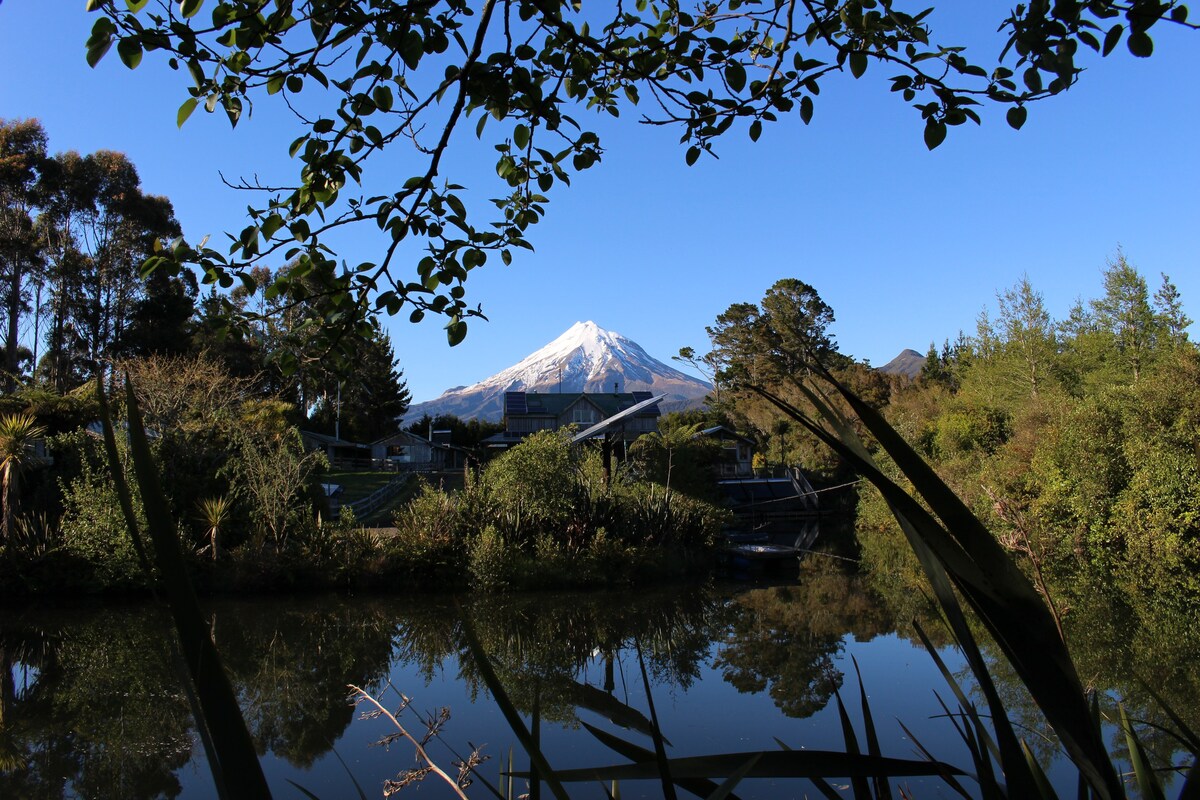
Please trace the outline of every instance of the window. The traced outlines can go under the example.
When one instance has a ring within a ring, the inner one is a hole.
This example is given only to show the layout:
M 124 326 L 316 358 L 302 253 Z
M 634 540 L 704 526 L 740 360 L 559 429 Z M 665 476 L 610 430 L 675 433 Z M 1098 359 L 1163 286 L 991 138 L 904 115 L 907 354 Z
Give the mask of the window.
M 583 425 L 593 425 L 600 421 L 599 416 L 595 408 L 585 403 L 581 403 L 572 408 L 572 423 Z

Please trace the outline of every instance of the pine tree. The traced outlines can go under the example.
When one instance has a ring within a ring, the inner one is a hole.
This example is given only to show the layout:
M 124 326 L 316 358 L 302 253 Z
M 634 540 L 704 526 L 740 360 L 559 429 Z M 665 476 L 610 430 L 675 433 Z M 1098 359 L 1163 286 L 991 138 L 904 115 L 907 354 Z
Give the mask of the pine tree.
M 1186 329 L 1193 321 L 1185 315 L 1183 310 L 1180 293 L 1167 274 L 1161 272 L 1162 284 L 1159 290 L 1154 294 L 1154 308 L 1164 329 L 1169 343 L 1173 345 L 1183 344 L 1189 339 Z

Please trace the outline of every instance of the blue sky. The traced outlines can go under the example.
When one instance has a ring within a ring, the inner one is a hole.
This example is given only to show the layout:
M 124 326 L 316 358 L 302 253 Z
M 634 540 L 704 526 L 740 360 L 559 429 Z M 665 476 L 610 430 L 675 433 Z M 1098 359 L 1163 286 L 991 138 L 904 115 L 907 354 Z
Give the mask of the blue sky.
M 450 350 L 438 322 L 410 325 L 405 312 L 388 326 L 416 401 L 496 373 L 584 319 L 628 336 L 665 361 L 683 345 L 705 348 L 705 327 L 732 302 L 755 301 L 778 278 L 797 277 L 813 285 L 838 316 L 833 330 L 843 351 L 879 366 L 907 346 L 919 350 L 973 328 L 977 314 L 1026 273 L 1059 319 L 1076 299 L 1100 294 L 1102 268 L 1120 245 L 1155 290 L 1164 271 L 1178 286 L 1191 317 L 1200 317 L 1200 82 L 1200 38 L 1177 30 L 1157 32 L 1155 57 L 1138 61 L 1122 50 L 1108 59 L 1090 59 L 1082 82 L 1066 94 L 1034 106 L 1022 132 L 1009 130 L 999 109 L 985 109 L 983 127 L 961 127 L 935 152 L 925 150 L 919 115 L 888 90 L 887 71 L 874 67 L 858 82 L 847 75 L 824 83 L 811 126 L 792 118 L 766 128 L 758 144 L 734 130 L 718 147 L 719 160 L 705 158 L 686 168 L 676 131 L 638 126 L 634 113 L 594 122 L 606 150 L 603 163 L 574 178 L 571 188 L 553 193 L 545 221 L 532 230 L 536 253 L 521 253 L 509 268 L 494 259 L 468 281 L 468 299 L 482 304 L 491 322 L 473 322 L 466 342 Z M 224 116 L 198 113 L 179 131 L 174 120 L 188 80 L 151 54 L 132 72 L 111 53 L 94 71 L 86 66 L 83 47 L 91 22 L 81 0 L 3 0 L 0 17 L 0 118 L 41 118 L 53 151 L 113 149 L 129 154 L 147 191 L 170 197 L 189 240 L 241 229 L 250 197 L 222 187 L 219 177 L 290 175 L 286 147 L 297 133 L 287 116 L 264 102 L 232 132 Z M 942 2 L 930 22 L 981 48 L 977 60 L 986 64 L 1000 50 L 994 32 L 1009 4 Z M 453 174 L 484 197 L 495 196 L 492 143 L 476 141 L 470 124 L 459 131 Z M 379 242 L 356 238 L 338 242 L 339 255 L 352 264 L 379 256 Z M 393 168 L 402 181 L 410 173 L 399 153 Z

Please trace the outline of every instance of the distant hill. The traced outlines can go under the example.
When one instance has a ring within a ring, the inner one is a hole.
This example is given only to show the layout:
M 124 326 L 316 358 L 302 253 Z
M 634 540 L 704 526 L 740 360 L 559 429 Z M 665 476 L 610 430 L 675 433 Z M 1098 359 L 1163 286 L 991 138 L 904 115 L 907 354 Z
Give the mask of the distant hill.
M 425 415 L 452 414 L 464 419 L 500 420 L 503 414 L 504 393 L 508 391 L 567 392 L 613 392 L 615 387 L 621 392 L 644 391 L 667 395 L 660 408 L 667 411 L 698 405 L 712 388 L 708 383 L 688 375 L 652 357 L 637 342 L 588 321 L 576 323 L 555 340 L 512 366 L 474 385 L 449 389 L 436 399 L 411 406 L 404 417 L 409 422 Z
M 926 362 L 926 356 L 912 349 L 905 349 L 889 362 L 878 369 L 878 371 L 889 374 L 899 374 L 914 379 L 919 375 Z

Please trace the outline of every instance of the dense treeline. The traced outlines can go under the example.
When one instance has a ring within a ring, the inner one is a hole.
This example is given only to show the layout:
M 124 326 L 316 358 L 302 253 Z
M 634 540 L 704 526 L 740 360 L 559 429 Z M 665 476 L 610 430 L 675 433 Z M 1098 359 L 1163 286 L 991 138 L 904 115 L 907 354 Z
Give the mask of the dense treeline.
M 758 303 L 733 304 L 707 329 L 714 349 L 702 358 L 686 347 L 680 358 L 712 372 L 719 388 L 714 405 L 737 429 L 758 439 L 764 461 L 804 466 L 816 479 L 840 485 L 854 479 L 828 448 L 793 424 L 755 386 L 817 418 L 804 378 L 817 361 L 885 416 L 1007 546 L 1048 581 L 1096 573 L 1138 586 L 1200 592 L 1200 354 L 1186 333 L 1190 322 L 1177 289 L 1166 274 L 1155 292 L 1120 250 L 1102 272 L 1102 293 L 1093 300 L 1078 300 L 1063 321 L 1051 318 L 1041 295 L 1027 277 L 998 294 L 995 308 L 982 310 L 974 335 L 930 346 L 924 368 L 916 380 L 884 375 L 841 354 L 829 329 L 835 317 L 813 287 L 796 279 L 779 280 Z M 921 583 L 917 562 L 881 496 L 864 490 L 858 500 L 858 542 L 867 566 L 906 590 Z M 843 412 L 839 399 L 827 396 L 823 402 Z
M 290 420 L 333 434 L 338 416 L 346 439 L 373 440 L 396 430 L 395 418 L 404 413 L 410 399 L 387 334 L 377 326 L 364 325 L 346 350 L 356 378 L 347 382 L 331 361 L 301 357 L 312 324 L 327 315 L 329 298 L 300 276 L 272 297 L 204 278 L 204 290 L 192 272 L 169 276 L 161 269 L 143 273 L 144 265 L 182 233 L 169 199 L 144 193 L 136 168 L 122 153 L 49 153 L 47 133 L 36 120 L 0 121 L 0 388 L 29 407 L 38 392 L 65 395 L 99 375 L 109 375 L 125 361 L 150 356 L 208 355 L 233 377 L 247 380 L 247 392 L 291 403 Z M 239 329 L 227 326 L 230 310 L 246 311 L 248 319 Z M 255 276 L 261 286 L 270 282 L 273 271 L 264 267 Z
M 169 200 L 144 193 L 135 166 L 120 152 L 50 154 L 46 132 L 36 120 L 0 121 L 0 506 L 0 590 L 21 592 L 42 589 L 129 589 L 144 586 L 147 578 L 128 538 L 99 438 L 87 428 L 99 419 L 94 383 L 101 379 L 117 397 L 128 374 L 136 388 L 182 543 L 209 564 L 240 551 L 227 573 L 258 569 L 288 574 L 287 560 L 326 566 L 329 580 L 337 580 L 341 555 L 334 530 L 317 537 L 323 459 L 303 451 L 297 427 L 369 442 L 395 431 L 410 398 L 387 333 L 375 325 L 363 325 L 346 349 L 354 358 L 352 378 L 331 362 L 301 358 L 303 338 L 329 299 L 298 277 L 286 291 L 271 295 L 209 281 L 144 268 L 181 233 Z M 227 322 L 231 308 L 246 312 L 244 325 L 233 329 Z
M 1187 335 L 1188 320 L 1177 289 L 1166 274 L 1152 297 L 1145 279 L 1120 251 L 1103 271 L 1103 295 L 1074 305 L 1066 319 L 1054 321 L 1028 277 L 998 295 L 995 312 L 981 312 L 975 333 L 930 349 L 922 373 L 913 385 L 892 392 L 886 412 L 889 419 L 1006 544 L 1046 575 L 1060 578 L 1083 571 L 1104 573 L 1132 586 L 1200 590 L 1200 354 Z M 868 564 L 894 564 L 907 550 L 879 497 L 865 494 L 861 507 L 862 541 Z

